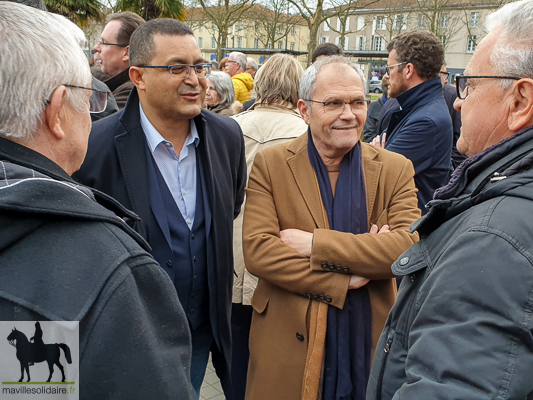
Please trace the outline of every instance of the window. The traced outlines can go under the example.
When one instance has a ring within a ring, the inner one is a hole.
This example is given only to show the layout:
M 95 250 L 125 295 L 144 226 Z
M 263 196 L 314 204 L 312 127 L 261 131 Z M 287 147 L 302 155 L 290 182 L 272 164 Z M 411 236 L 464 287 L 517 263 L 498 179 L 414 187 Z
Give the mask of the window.
M 260 23 L 259 22 L 255 22 L 255 30 L 258 31 L 259 31 L 260 27 Z
M 320 43 L 318 44 L 322 44 L 326 43 L 326 37 L 321 37 L 320 39 Z
M 294 26 L 293 26 L 291 30 L 292 35 L 296 35 L 296 30 Z
M 340 41 L 340 37 L 336 37 L 335 40 L 335 45 L 338 46 L 339 46 Z
M 203 32 L 203 24 L 204 23 L 200 22 L 199 27 L 199 32 Z
M 448 24 L 448 15 L 446 14 L 442 14 L 440 20 L 440 28 L 447 28 Z
M 277 29 L 276 32 L 278 34 L 283 34 L 284 32 L 283 26 L 280 25 Z
M 471 12 L 470 15 L 470 21 L 469 26 L 472 28 L 477 28 L 479 20 L 480 13 L 478 12 Z
M 326 32 L 330 30 L 329 27 L 330 22 L 331 24 L 331 19 L 330 18 L 326 20 L 328 21 L 324 21 L 323 27 L 323 31 Z
M 239 21 L 238 26 L 238 30 L 242 30 L 243 28 L 243 22 L 241 21 Z
M 422 30 L 425 30 L 427 26 L 426 19 L 425 15 L 421 14 L 419 14 L 418 17 L 418 28 Z
M 203 47 L 203 38 L 201 37 L 199 38 L 198 39 L 198 44 L 200 49 L 204 48 Z
M 295 42 L 291 42 L 290 46 L 290 50 L 293 51 L 295 50 Z
M 259 40 L 260 39 L 256 38 L 254 40 L 254 49 L 258 49 L 259 47 Z
M 272 49 L 272 44 L 270 41 L 267 46 L 268 49 Z
M 211 40 L 211 48 L 214 49 L 216 48 L 216 41 L 214 37 L 212 37 Z
M 376 30 L 386 30 L 386 17 L 382 16 L 378 16 L 376 22 Z
M 343 26 L 345 18 L 343 17 L 338 17 L 337 20 L 337 31 L 341 31 L 341 29 Z
M 466 52 L 468 53 L 472 53 L 475 51 L 476 45 L 476 35 L 470 35 L 472 36 L 468 36 Z
M 358 17 L 357 22 L 357 30 L 359 31 L 363 29 L 365 25 L 365 21 L 364 17 Z
M 277 42 L 277 48 L 279 49 L 283 49 L 283 43 L 281 40 Z
M 357 40 L 357 47 L 356 45 L 357 50 L 366 50 L 366 37 L 358 37 Z
M 212 30 L 216 30 L 216 24 L 214 23 L 212 23 Z
M 242 48 L 242 37 L 238 37 L 237 42 L 238 42 L 237 46 L 239 49 Z
M 375 40 L 375 51 L 383 51 L 385 47 L 384 44 L 384 38 L 382 37 L 376 37 Z
M 344 40 L 344 45 L 343 49 L 346 50 L 348 50 L 348 47 L 349 37 L 345 37 Z
M 445 47 L 446 47 L 447 41 L 446 42 L 446 37 L 445 35 L 441 35 L 440 38 L 441 44 Z
M 395 15 L 393 23 L 393 30 L 405 30 L 407 26 L 407 16 L 405 15 Z

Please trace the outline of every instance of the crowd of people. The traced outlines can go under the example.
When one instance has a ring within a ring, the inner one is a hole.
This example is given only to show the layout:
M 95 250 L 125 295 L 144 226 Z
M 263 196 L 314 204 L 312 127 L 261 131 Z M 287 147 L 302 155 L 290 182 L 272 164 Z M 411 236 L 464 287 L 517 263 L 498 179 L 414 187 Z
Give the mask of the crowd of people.
M 161 18 L 145 21 L 132 11 L 110 15 L 96 47 L 96 64 L 91 68 L 82 49 L 84 33 L 68 19 L 46 12 L 43 1 L 0 2 L 0 321 L 80 321 L 80 399 L 198 399 L 210 355 L 227 400 L 524 399 L 533 397 L 533 272 L 533 241 L 528 216 L 533 204 L 533 0 L 521 0 L 504 6 L 487 17 L 487 35 L 478 45 L 464 73 L 450 79 L 440 39 L 426 31 L 407 31 L 390 40 L 382 97 L 368 105 L 365 74 L 333 43 L 318 46 L 306 71 L 293 55 L 275 54 L 261 66 L 239 51 L 218 62 L 206 62 L 189 26 L 177 20 Z

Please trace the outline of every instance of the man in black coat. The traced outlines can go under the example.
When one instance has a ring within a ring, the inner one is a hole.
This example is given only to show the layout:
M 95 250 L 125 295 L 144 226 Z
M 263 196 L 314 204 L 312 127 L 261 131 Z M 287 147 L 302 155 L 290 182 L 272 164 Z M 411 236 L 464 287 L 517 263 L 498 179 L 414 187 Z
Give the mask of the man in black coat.
M 230 320 L 233 274 L 233 259 L 232 248 L 233 220 L 239 213 L 244 194 L 246 171 L 243 134 L 236 122 L 201 109 L 205 94 L 208 69 L 190 28 L 176 20 L 158 19 L 147 22 L 135 31 L 130 42 L 130 76 L 135 86 L 124 110 L 94 124 L 85 161 L 77 176 L 80 181 L 105 192 L 139 215 L 141 219 L 136 228 L 152 247 L 152 254 L 173 281 L 187 316 L 192 335 L 193 352 L 191 374 L 193 384 L 198 394 L 203 380 L 210 350 L 213 355 L 213 362 L 227 398 L 231 399 L 230 362 L 231 349 Z
M 72 341 L 72 331 L 63 327 L 79 324 L 79 345 L 72 346 L 73 365 L 65 365 L 65 374 L 81 399 L 194 399 L 194 393 L 190 380 L 191 339 L 184 312 L 171 281 L 148 252 L 149 247 L 145 240 L 123 221 L 139 219 L 108 196 L 78 184 L 69 176 L 81 166 L 85 155 L 91 125 L 90 110 L 101 111 L 105 108 L 105 92 L 99 92 L 99 102 L 89 97 L 98 90 L 91 88 L 91 76 L 86 57 L 75 39 L 77 27 L 65 18 L 18 4 L 1 1 L 0 7 L 0 173 L 0 322 L 11 321 L 16 328 L 23 321 L 35 321 L 44 327 L 52 325 Z M 43 345 L 43 332 L 39 326 L 34 337 L 37 348 Z M 47 379 L 35 373 L 31 380 Z M 79 375 L 74 368 L 79 361 Z M 36 365 L 44 360 L 34 359 Z M 7 362 L 8 354 L 1 354 Z

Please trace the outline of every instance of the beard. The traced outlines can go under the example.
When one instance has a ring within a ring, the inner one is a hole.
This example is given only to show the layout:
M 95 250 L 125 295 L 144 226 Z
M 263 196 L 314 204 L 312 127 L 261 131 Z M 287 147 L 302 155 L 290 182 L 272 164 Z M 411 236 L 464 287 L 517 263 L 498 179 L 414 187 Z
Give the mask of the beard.
M 406 83 L 403 78 L 399 78 L 393 85 L 393 83 L 389 81 L 389 83 L 388 94 L 389 98 L 395 98 L 408 90 L 408 87 Z

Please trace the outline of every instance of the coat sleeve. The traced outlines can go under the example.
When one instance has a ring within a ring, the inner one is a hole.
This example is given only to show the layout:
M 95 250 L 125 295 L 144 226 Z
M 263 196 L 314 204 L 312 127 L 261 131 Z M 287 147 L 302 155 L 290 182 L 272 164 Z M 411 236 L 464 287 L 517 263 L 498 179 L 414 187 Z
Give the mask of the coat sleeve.
M 385 148 L 390 151 L 401 154 L 412 161 L 416 174 L 427 169 L 431 166 L 435 149 L 437 129 L 434 122 L 428 118 L 409 120 L 390 140 L 386 140 Z
M 389 279 L 394 277 L 391 270 L 392 263 L 406 250 L 418 240 L 418 233 L 410 233 L 410 224 L 420 217 L 420 211 L 417 206 L 416 190 L 413 178 L 414 174 L 413 167 L 410 161 L 405 159 L 401 170 L 398 176 L 387 207 L 381 214 L 376 221 L 369 222 L 378 224 L 379 229 L 386 223 L 390 228 L 390 233 L 374 234 L 367 233 L 355 235 L 348 233 L 324 229 L 315 229 L 311 257 L 311 268 L 318 271 L 322 269 L 324 263 L 349 268 L 346 272 L 370 279 Z
M 281 241 L 279 236 L 280 226 L 277 209 L 283 207 L 290 207 L 290 204 L 276 204 L 274 199 L 269 168 L 264 155 L 261 151 L 255 158 L 246 193 L 247 197 L 244 216 L 243 231 L 243 247 L 246 267 L 254 275 L 288 291 L 304 295 L 308 292 L 320 294 L 331 297 L 331 305 L 342 308 L 347 293 L 350 275 L 326 273 L 322 271 L 313 271 L 310 267 L 310 259 L 302 255 Z
M 143 255 L 127 261 L 128 267 L 119 268 L 112 276 L 100 294 L 99 299 L 82 323 L 82 332 L 87 332 L 86 345 L 80 347 L 80 358 L 81 398 L 90 399 L 166 399 L 175 398 L 191 400 L 196 397 L 190 381 L 191 342 L 188 324 L 172 284 L 165 272 L 151 259 Z
M 531 376 L 533 369 L 533 267 L 531 254 L 520 243 L 499 231 L 471 231 L 463 234 L 441 255 L 420 289 L 415 305 L 416 315 L 405 346 L 409 349 L 405 363 L 406 381 L 394 395 L 393 400 L 408 399 L 524 399 L 533 394 L 533 383 Z

